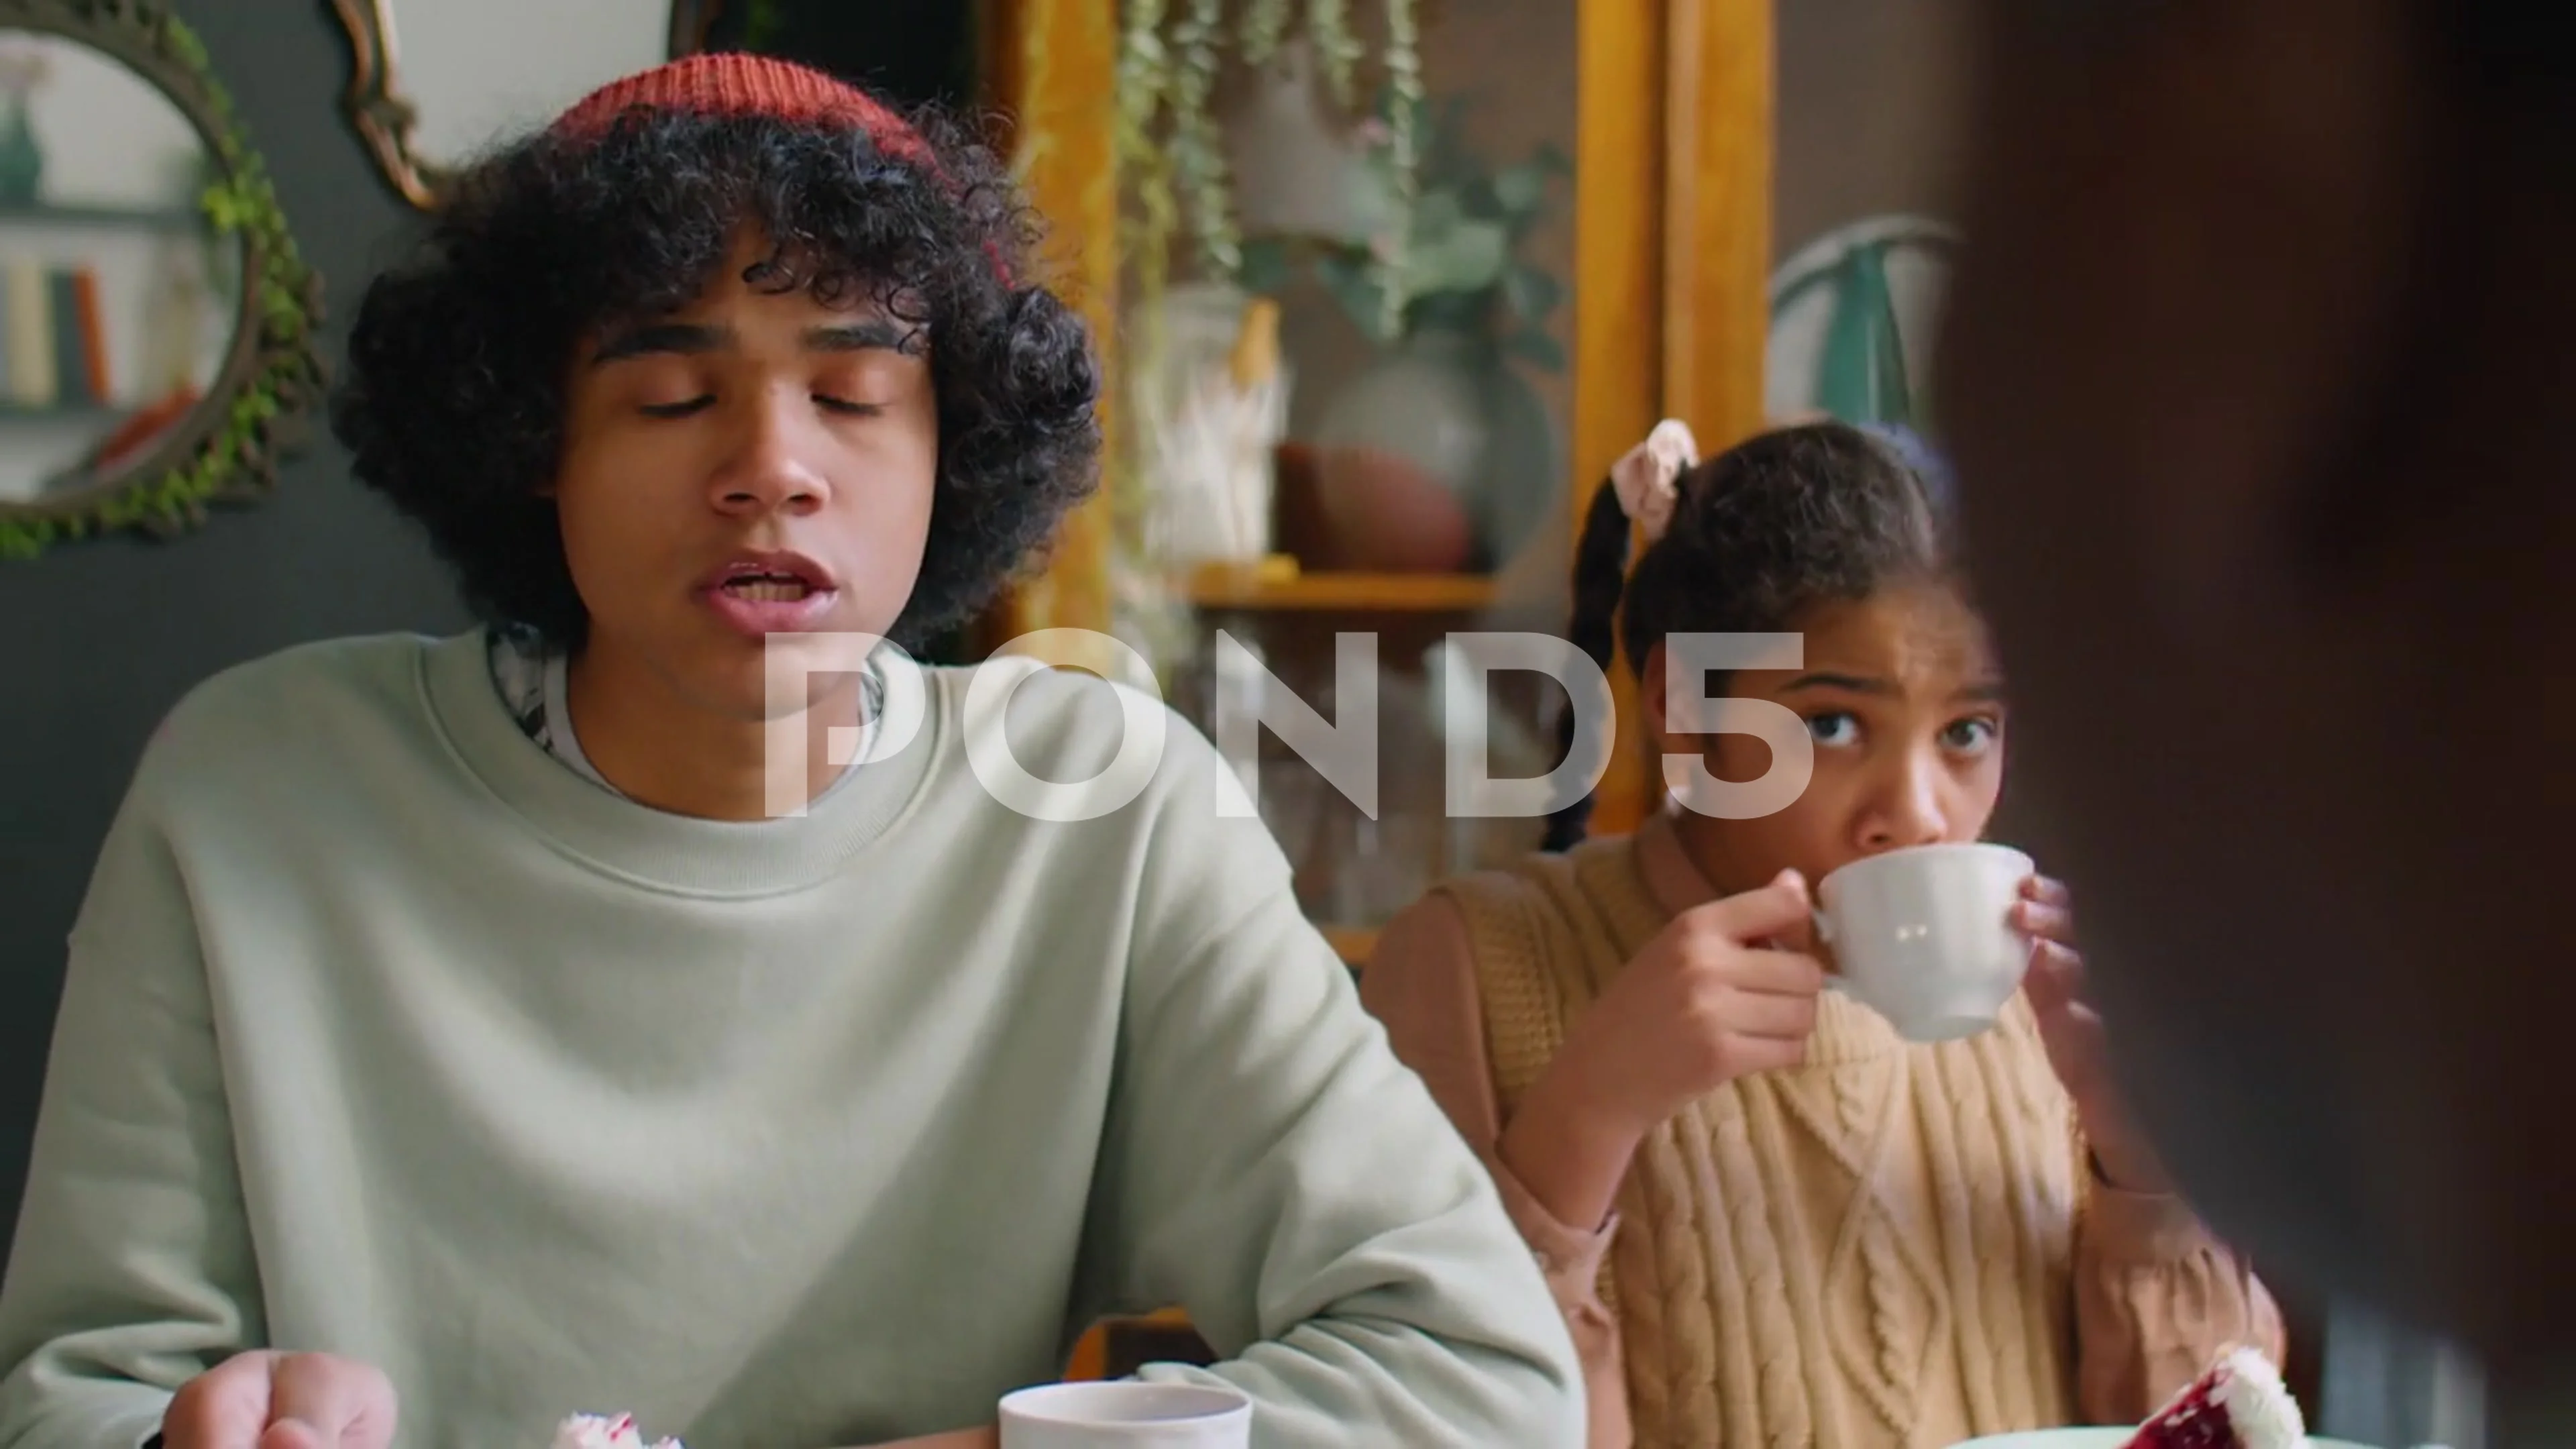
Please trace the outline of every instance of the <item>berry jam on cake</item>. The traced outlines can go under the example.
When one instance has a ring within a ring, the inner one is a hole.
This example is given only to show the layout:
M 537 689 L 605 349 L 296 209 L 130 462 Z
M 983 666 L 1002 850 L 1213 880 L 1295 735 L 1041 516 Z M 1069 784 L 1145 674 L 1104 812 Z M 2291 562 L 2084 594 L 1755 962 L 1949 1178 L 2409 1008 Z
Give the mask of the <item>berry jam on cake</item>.
M 2308 1443 L 2302 1414 L 2273 1364 L 2258 1351 L 2242 1348 L 2231 1351 L 2141 1427 L 2125 1449 L 2300 1449 Z
M 677 1439 L 664 1439 L 647 1446 L 630 1414 L 621 1414 L 616 1416 L 575 1415 L 567 1418 L 557 1427 L 551 1449 L 684 1449 Z

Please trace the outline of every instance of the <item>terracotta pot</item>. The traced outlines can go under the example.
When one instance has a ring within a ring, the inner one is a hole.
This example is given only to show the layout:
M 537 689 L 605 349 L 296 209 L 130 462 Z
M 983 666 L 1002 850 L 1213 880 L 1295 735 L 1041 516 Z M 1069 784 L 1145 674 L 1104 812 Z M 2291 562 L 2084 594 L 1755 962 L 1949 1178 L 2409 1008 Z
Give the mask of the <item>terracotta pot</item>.
M 1424 323 L 1336 392 L 1314 439 L 1323 455 L 1322 507 L 1340 548 L 1378 560 L 1361 566 L 1411 570 L 1492 571 L 1514 555 L 1556 503 L 1558 449 L 1542 403 L 1506 364 L 1481 326 Z M 1373 487 L 1397 494 L 1385 499 L 1366 496 Z
M 1473 521 L 1460 495 L 1432 471 L 1409 458 L 1380 447 L 1362 445 L 1317 449 L 1317 494 L 1332 537 L 1337 563 L 1355 569 L 1395 572 L 1458 572 L 1468 567 L 1475 548 Z

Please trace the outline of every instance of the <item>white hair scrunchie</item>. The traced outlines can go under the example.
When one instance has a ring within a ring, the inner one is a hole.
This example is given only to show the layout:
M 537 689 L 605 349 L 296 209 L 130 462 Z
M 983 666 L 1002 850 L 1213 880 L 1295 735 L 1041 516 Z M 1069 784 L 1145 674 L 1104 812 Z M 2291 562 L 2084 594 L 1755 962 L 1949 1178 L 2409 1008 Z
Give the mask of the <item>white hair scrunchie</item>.
M 1687 424 L 1677 419 L 1659 421 L 1647 438 L 1622 457 L 1612 468 L 1611 482 L 1625 515 L 1639 526 L 1648 546 L 1661 538 L 1668 527 L 1676 504 L 1678 475 L 1698 462 L 1697 444 Z

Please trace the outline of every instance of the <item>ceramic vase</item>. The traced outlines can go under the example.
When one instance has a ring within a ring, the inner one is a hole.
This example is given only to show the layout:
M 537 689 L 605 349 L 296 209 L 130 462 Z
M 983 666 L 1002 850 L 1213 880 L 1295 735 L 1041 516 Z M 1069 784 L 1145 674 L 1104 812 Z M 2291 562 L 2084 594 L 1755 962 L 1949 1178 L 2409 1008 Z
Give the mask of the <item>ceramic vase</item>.
M 22 90 L 10 96 L 6 119 L 0 121 L 0 206 L 33 207 L 41 196 L 44 158 L 31 122 L 28 96 Z
M 1561 471 L 1555 430 L 1539 397 L 1499 354 L 1488 329 L 1471 319 L 1425 316 L 1379 360 L 1343 385 L 1317 428 L 1320 507 L 1344 557 L 1355 567 L 1420 572 L 1489 571 L 1511 557 L 1548 516 Z

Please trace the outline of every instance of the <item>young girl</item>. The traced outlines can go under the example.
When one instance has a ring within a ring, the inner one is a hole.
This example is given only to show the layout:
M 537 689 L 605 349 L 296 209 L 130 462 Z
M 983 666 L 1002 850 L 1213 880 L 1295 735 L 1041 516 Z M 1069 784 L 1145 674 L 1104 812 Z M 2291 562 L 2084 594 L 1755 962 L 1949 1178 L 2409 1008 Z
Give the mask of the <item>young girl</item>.
M 1389 925 L 1365 974 L 1363 992 L 1396 1044 L 1486 1160 L 1554 1288 L 1587 1366 L 1593 1448 L 1941 1447 L 1978 1435 L 2083 1422 L 2135 1422 L 2231 1343 L 2283 1352 L 2279 1312 L 2245 1265 L 2199 1226 L 2122 1110 L 2101 1060 L 2101 1022 L 2084 1005 L 2064 889 L 2029 880 L 2015 920 L 2034 943 L 2031 973 L 1998 1028 L 1962 1042 L 1913 1046 L 1869 1009 L 1825 988 L 1809 929 L 1809 885 L 1844 863 L 1893 848 L 1981 837 L 2002 785 L 2006 711 L 1985 636 L 1950 565 L 1940 498 L 1894 443 L 1830 421 L 1771 432 L 1694 467 L 1687 432 L 1669 422 L 1623 461 L 1589 514 L 1577 568 L 1576 641 L 1608 667 L 1614 614 L 1660 752 L 1698 758 L 1717 780 L 1752 781 L 1770 768 L 1769 747 L 1748 734 L 1684 735 L 1664 709 L 1667 633 L 1798 631 L 1800 668 L 1735 670 L 1708 692 L 1776 703 L 1803 719 L 1814 740 L 1812 783 L 1765 819 L 1722 819 L 1673 803 L 1632 836 L 1590 840 L 1499 873 L 1449 881 Z M 1649 540 L 1618 612 L 1631 523 Z

